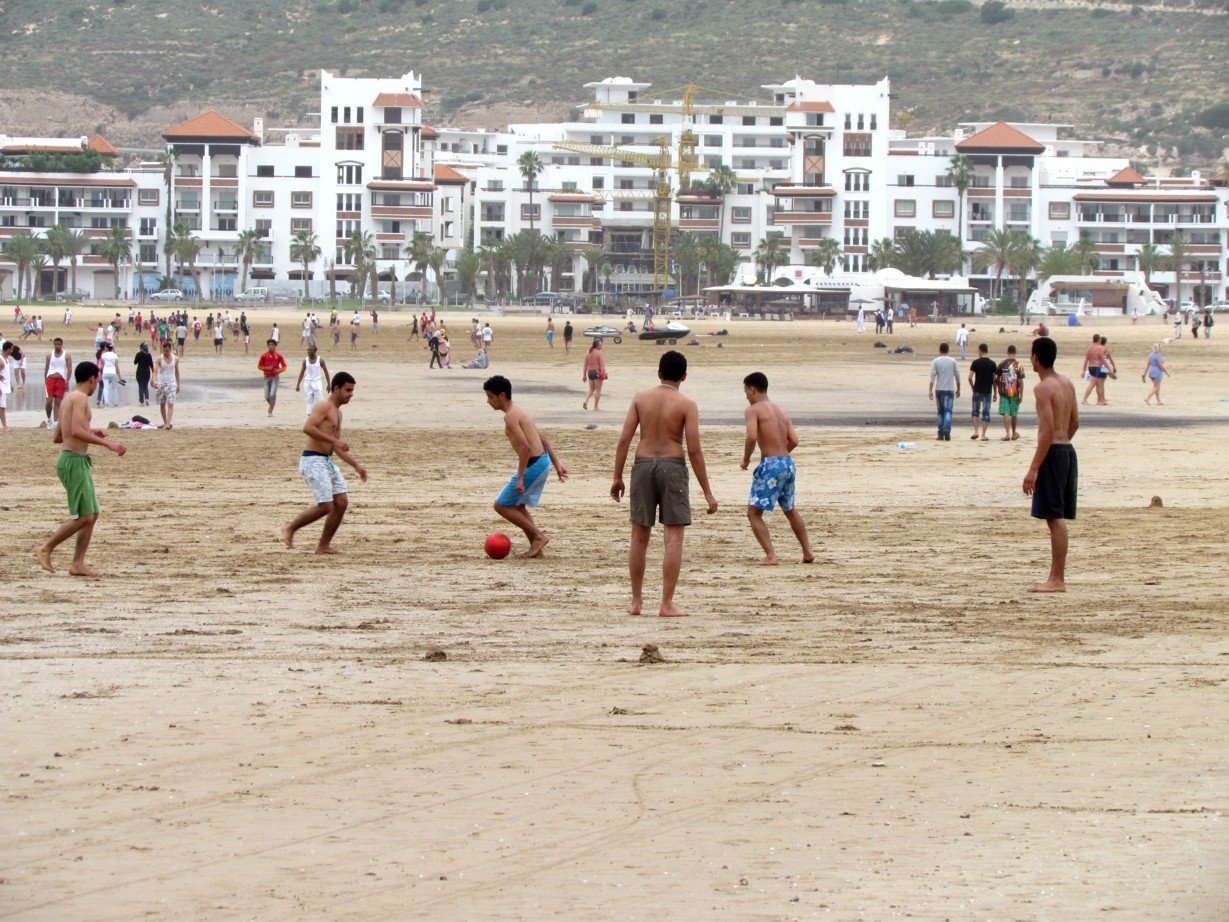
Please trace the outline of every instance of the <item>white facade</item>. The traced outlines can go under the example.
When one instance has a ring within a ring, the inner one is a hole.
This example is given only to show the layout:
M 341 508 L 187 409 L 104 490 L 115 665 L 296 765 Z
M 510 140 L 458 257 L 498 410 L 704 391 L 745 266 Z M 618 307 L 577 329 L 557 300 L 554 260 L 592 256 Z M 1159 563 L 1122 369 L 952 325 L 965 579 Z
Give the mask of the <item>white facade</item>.
M 429 127 L 423 123 L 422 80 L 412 72 L 391 79 L 345 78 L 321 72 L 319 109 L 304 128 L 266 128 L 261 118 L 249 129 L 210 112 L 166 131 L 167 148 L 174 156 L 170 190 L 160 164 L 88 174 L 0 174 L 0 239 L 65 223 L 97 239 L 117 223 L 133 233 L 135 266 L 121 270 L 120 293 L 159 287 L 164 272 L 168 190 L 175 222 L 183 223 L 202 244 L 197 266 L 205 293 L 227 298 L 240 284 L 235 248 L 240 230 L 257 230 L 263 244 L 247 280 L 284 295 L 303 291 L 302 266 L 289 259 L 295 232 L 313 233 L 322 255 L 308 269 L 310 294 L 325 295 L 333 273 L 348 294 L 345 240 L 353 231 L 371 235 L 383 286 L 435 289 L 434 279 L 410 281 L 406 250 L 416 232 L 428 233 L 455 258 L 463 248 L 496 243 L 532 226 L 575 251 L 574 265 L 547 283 L 556 290 L 581 290 L 587 248 L 599 247 L 611 274 L 598 287 L 640 293 L 652 288 L 653 168 L 621 159 L 614 148 L 656 154 L 661 137 L 675 156 L 685 129 L 695 133 L 699 184 L 710 167 L 729 166 L 736 179 L 730 194 L 714 197 L 697 187 L 678 191 L 671 226 L 692 234 L 717 236 L 748 259 L 763 238 L 779 235 L 791 267 L 802 268 L 825 237 L 841 245 L 840 279 L 868 278 L 867 256 L 873 242 L 913 230 L 961 233 L 965 252 L 974 252 L 993 229 L 1028 233 L 1045 246 L 1091 239 L 1101 255 L 1101 274 L 1134 273 L 1141 245 L 1164 246 L 1173 232 L 1183 235 L 1192 263 L 1182 277 L 1184 299 L 1202 284 L 1204 300 L 1225 299 L 1226 188 L 1199 177 L 1148 179 L 1133 173 L 1125 159 L 1097 156 L 1094 142 L 1063 138 L 1065 125 L 965 123 L 948 135 L 914 138 L 889 128 L 890 84 L 824 85 L 800 77 L 765 85 L 759 98 L 717 99 L 698 94 L 685 105 L 682 91 L 655 94 L 650 84 L 618 76 L 585 85 L 593 95 L 571 122 L 510 125 L 504 132 Z M 112 297 L 117 281 L 101 257 L 86 255 L 78 267 L 78 287 L 97 297 Z M 1 150 L 106 150 L 103 139 L 10 139 L 0 136 Z M 977 178 L 962 199 L 944 176 L 957 152 L 973 158 Z M 543 166 L 531 191 L 519 171 L 518 158 L 534 152 Z M 0 294 L 12 295 L 14 265 L 0 256 Z M 1152 285 L 1172 297 L 1175 277 L 1172 271 L 1152 274 Z M 43 292 L 68 285 L 62 269 L 59 283 L 42 276 Z M 968 276 L 984 293 L 988 274 Z

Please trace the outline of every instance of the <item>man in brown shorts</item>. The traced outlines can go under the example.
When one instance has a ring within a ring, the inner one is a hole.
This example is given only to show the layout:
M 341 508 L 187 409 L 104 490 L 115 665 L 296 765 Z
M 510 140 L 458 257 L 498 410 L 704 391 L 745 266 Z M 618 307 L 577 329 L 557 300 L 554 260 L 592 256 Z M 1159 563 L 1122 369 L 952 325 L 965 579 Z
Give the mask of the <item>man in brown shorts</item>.
M 688 614 L 674 607 L 673 598 L 681 566 L 684 528 L 691 523 L 688 471 L 685 458 L 689 458 L 706 500 L 709 515 L 719 508 L 710 488 L 699 435 L 698 406 L 678 391 L 686 376 L 687 360 L 681 353 L 671 350 L 661 356 L 658 373 L 660 385 L 637 393 L 631 403 L 616 450 L 614 477 L 610 493 L 615 502 L 620 502 L 625 490 L 623 475 L 632 438 L 639 428 L 640 436 L 633 465 L 630 499 L 632 529 L 629 560 L 632 599 L 628 614 L 640 616 L 647 548 L 654 525 L 659 519 L 664 527 L 663 586 L 659 617 L 682 617 Z

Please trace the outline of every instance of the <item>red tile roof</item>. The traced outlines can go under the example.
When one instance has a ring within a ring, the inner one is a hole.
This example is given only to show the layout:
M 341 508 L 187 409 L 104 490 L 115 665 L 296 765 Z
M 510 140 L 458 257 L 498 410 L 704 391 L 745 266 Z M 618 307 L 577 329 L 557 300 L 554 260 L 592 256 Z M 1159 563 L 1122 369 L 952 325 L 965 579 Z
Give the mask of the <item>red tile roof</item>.
M 425 104 L 421 98 L 416 95 L 408 93 L 379 93 L 372 105 L 376 108 L 394 107 L 405 108 L 424 108 Z
M 48 153 L 78 153 L 83 149 L 79 143 L 71 141 L 54 141 L 49 143 L 37 144 L 18 144 L 8 145 L 0 149 L 0 153 L 9 154 Z
M 103 136 L 96 134 L 87 141 L 88 147 L 103 156 L 115 156 L 121 152 L 108 141 Z
M 431 140 L 438 139 L 440 136 L 439 132 L 435 129 L 429 126 L 423 125 L 420 133 L 423 140 Z
M 1142 184 L 1146 182 L 1145 177 L 1129 166 L 1127 166 L 1106 180 L 1106 184 L 1112 186 L 1117 186 L 1122 185 L 1129 186 Z
M 251 131 L 215 111 L 210 110 L 164 132 L 162 136 L 167 140 L 207 139 L 212 140 L 235 140 L 253 143 L 259 143 L 257 136 Z
M 835 110 L 831 104 L 825 101 L 798 101 L 789 105 L 786 110 L 788 112 L 805 112 L 834 113 Z
M 436 183 L 465 183 L 469 181 L 464 175 L 452 167 L 445 165 L 436 165 L 434 168 L 434 178 Z
M 1017 129 L 1004 122 L 1000 121 L 959 142 L 955 146 L 959 152 L 998 152 L 1041 153 L 1046 149 L 1044 145 Z

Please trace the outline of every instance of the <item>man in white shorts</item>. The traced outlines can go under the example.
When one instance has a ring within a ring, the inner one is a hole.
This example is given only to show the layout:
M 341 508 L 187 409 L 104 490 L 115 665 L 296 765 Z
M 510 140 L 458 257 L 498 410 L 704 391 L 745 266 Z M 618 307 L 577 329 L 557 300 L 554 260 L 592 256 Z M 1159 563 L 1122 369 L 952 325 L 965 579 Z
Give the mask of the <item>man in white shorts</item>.
M 296 385 L 295 392 L 302 391 L 306 405 L 308 415 L 323 398 L 330 378 L 326 363 L 318 355 L 317 347 L 312 339 L 307 348 L 307 356 L 303 361 Z

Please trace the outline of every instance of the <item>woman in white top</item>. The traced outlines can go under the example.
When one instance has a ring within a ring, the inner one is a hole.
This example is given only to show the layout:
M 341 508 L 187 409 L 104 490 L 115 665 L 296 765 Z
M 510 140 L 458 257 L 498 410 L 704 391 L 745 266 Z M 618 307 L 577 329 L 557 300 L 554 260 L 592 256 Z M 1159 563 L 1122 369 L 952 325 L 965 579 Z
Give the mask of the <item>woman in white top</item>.
M 163 343 L 161 355 L 154 365 L 157 375 L 157 388 L 155 398 L 159 405 L 164 428 L 168 430 L 173 428 L 172 421 L 175 402 L 180 382 L 179 358 L 175 356 L 172 350 L 171 343 L 168 341 Z
M 104 402 L 106 406 L 118 406 L 119 360 L 119 356 L 108 346 L 100 355 L 99 360 L 101 365 L 104 390 Z

